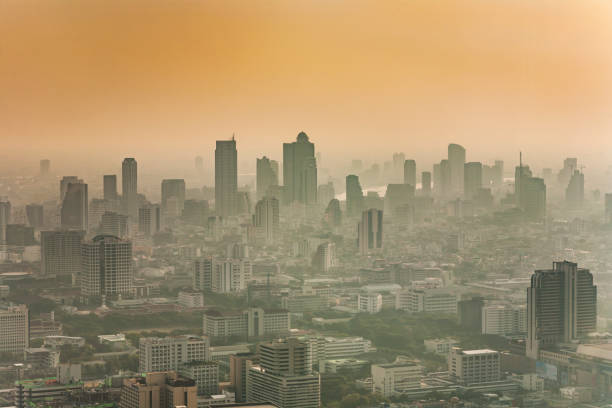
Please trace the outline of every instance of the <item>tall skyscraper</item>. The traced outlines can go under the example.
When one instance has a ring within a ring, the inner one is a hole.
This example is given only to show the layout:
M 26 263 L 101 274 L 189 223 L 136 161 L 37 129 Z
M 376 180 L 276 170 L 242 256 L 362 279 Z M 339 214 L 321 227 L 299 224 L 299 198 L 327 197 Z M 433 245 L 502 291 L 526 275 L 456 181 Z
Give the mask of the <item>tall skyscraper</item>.
M 50 171 L 50 164 L 51 166 L 50 160 L 46 159 L 41 159 L 39 165 L 39 173 L 41 177 L 43 177 L 49 175 Z
M 525 176 L 521 178 L 519 208 L 523 211 L 526 219 L 534 221 L 541 221 L 545 219 L 546 215 L 546 205 L 547 201 L 546 186 L 543 179 L 539 178 Z
M 117 179 L 117 175 L 103 175 L 103 198 L 106 200 L 118 200 Z
M 253 215 L 253 219 L 257 238 L 260 243 L 270 244 L 276 242 L 279 237 L 279 200 L 273 197 L 265 197 L 258 201 L 255 207 L 255 214 Z
M 199 175 L 203 174 L 204 170 L 204 162 L 203 157 L 199 156 L 196 156 L 194 160 L 195 168 L 197 174 Z
M 403 168 L 403 176 L 404 174 L 403 180 L 404 184 L 408 184 L 413 186 L 416 190 L 416 164 L 415 160 L 405 160 Z
M 539 355 L 539 350 L 554 346 L 558 343 L 567 342 L 585 337 L 596 330 L 597 310 L 597 288 L 593 283 L 593 277 L 589 270 L 580 268 L 574 263 L 565 261 L 553 263 L 553 268 L 549 270 L 536 270 L 531 278 L 531 285 L 527 290 L 527 320 L 528 324 L 527 355 L 532 358 L 537 359 Z
M 361 255 L 366 255 L 374 251 L 382 249 L 383 239 L 383 211 L 375 209 L 370 209 L 362 212 L 362 217 L 361 221 L 358 225 L 358 247 Z
M 256 185 L 257 199 L 261 199 L 269 193 L 269 188 L 273 186 L 278 186 L 279 182 L 278 173 L 279 169 L 278 162 L 270 159 L 265 156 L 256 160 Z
M 81 272 L 81 245 L 85 235 L 85 231 L 41 231 L 41 274 L 52 276 L 71 276 L 78 277 Z
M 310 142 L 308 136 L 303 132 L 299 132 L 296 142 L 288 143 L 283 143 L 283 181 L 286 191 L 288 203 L 296 201 L 305 204 L 314 204 L 316 201 L 317 179 L 315 152 L 314 144 Z
M 405 161 L 405 154 L 400 152 L 393 154 L 392 161 L 392 169 L 391 182 L 396 183 L 402 183 L 404 179 Z
M 452 194 L 459 195 L 463 193 L 464 189 L 464 167 L 466 160 L 466 150 L 461 146 L 457 144 L 448 144 L 448 159 L 450 174 L 450 187 Z
M 88 228 L 88 186 L 84 183 L 81 182 L 77 183 L 68 183 L 62 204 L 61 211 L 61 224 L 62 228 L 67 229 L 82 230 L 86 231 Z
M 324 220 L 329 226 L 334 227 L 339 227 L 342 223 L 342 214 L 339 200 L 334 198 L 329 203 L 325 211 Z
M 464 165 L 464 195 L 466 199 L 473 199 L 476 195 L 478 191 L 482 188 L 482 164 L 479 162 L 469 162 Z
M 452 194 L 451 173 L 451 169 L 450 165 L 449 160 L 441 160 L 439 167 L 439 182 L 440 186 L 437 192 L 439 196 L 446 198 L 450 197 Z M 434 169 L 435 172 L 435 166 Z
M 363 210 L 364 202 L 363 192 L 360 183 L 358 175 L 346 175 L 346 208 L 347 216 L 350 217 L 360 215 Z
M 605 194 L 604 215 L 604 220 L 606 224 L 608 224 L 612 223 L 612 193 L 607 193 Z
M 137 198 L 138 190 L 138 176 L 137 161 L 133 158 L 124 158 L 122 165 L 122 197 L 124 213 L 133 219 L 136 219 L 138 206 L 138 196 Z
M 131 293 L 133 285 L 132 243 L 114 236 L 104 235 L 98 235 L 90 241 L 82 244 L 82 250 L 81 259 L 82 263 L 81 282 L 81 293 L 85 296 L 99 296 L 103 295 L 114 296 L 121 294 L 125 295 Z
M 161 198 L 162 212 L 165 217 L 172 218 L 180 217 L 184 208 L 185 196 L 185 183 L 184 179 L 163 179 L 161 186 Z
M 83 180 L 80 179 L 76 176 L 64 176 L 60 181 L 60 196 L 59 200 L 60 204 L 63 201 L 68 188 L 69 183 L 70 184 L 77 183 L 83 183 Z
M 575 169 L 570 179 L 565 192 L 565 197 L 567 206 L 571 209 L 581 209 L 584 201 L 584 174 Z
M 428 195 L 431 194 L 432 188 L 432 180 L 431 176 L 432 176 L 430 172 L 422 172 L 421 179 L 421 183 L 422 187 L 421 190 L 424 195 Z
M 320 244 L 317 248 L 312 260 L 312 267 L 317 270 L 321 272 L 327 273 L 333 267 L 337 266 L 336 249 L 336 244 L 331 242 L 325 242 Z
M 6 243 L 6 229 L 7 225 L 11 222 L 11 204 L 7 197 L 0 197 L 0 243 Z
M 565 158 L 563 164 L 563 168 L 559 171 L 558 176 L 558 181 L 561 187 L 566 187 L 575 171 L 578 167 L 577 162 L 577 158 Z
M 138 213 L 138 225 L 139 233 L 143 234 L 147 236 L 152 236 L 159 232 L 161 228 L 161 209 L 159 205 L 150 204 L 143 207 L 139 208 Z
M 30 204 L 26 206 L 26 214 L 28 225 L 32 227 L 37 230 L 44 226 L 44 209 L 42 205 L 38 204 Z
M 128 220 L 126 215 L 121 214 L 114 212 L 106 212 L 101 216 L 100 229 L 102 234 L 106 235 L 110 235 L 122 238 L 128 236 Z
M 228 216 L 235 215 L 237 211 L 237 157 L 236 142 L 233 136 L 231 140 L 217 141 L 215 152 L 215 211 L 217 215 L 224 216 Z

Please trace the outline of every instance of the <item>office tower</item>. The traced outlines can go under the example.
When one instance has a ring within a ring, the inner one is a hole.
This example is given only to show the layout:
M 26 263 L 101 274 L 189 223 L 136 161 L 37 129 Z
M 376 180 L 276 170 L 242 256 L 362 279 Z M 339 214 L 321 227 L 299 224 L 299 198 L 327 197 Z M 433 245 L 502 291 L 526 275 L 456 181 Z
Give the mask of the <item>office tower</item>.
M 149 204 L 145 206 L 138 209 L 138 225 L 139 233 L 149 236 L 155 235 L 157 233 L 161 230 L 161 209 L 159 205 Z
M 4 243 L 6 240 L 6 229 L 7 225 L 11 222 L 11 204 L 6 197 L 0 197 L 0 243 Z
M 532 358 L 537 359 L 541 348 L 554 347 L 557 343 L 568 342 L 585 337 L 596 330 L 597 308 L 597 288 L 593 283 L 593 277 L 589 270 L 580 268 L 574 263 L 564 261 L 553 263 L 553 268 L 549 270 L 536 270 L 531 278 L 531 285 L 527 290 L 527 355 Z
M 88 211 L 88 229 L 93 230 L 99 228 L 102 218 L 103 214 L 107 212 L 116 212 L 118 209 L 117 202 L 103 199 L 94 198 L 90 201 Z
M 251 280 L 252 274 L 252 265 L 249 259 L 214 259 L 213 262 L 212 287 L 212 291 L 216 293 L 236 293 L 247 289 L 248 284 Z
M 384 205 L 386 213 L 392 217 L 398 217 L 406 211 L 406 207 L 414 206 L 415 186 L 408 184 L 388 184 L 384 199 Z
M 174 218 L 180 217 L 184 208 L 185 194 L 185 181 L 182 179 L 166 179 L 162 180 L 161 189 L 161 200 L 162 212 L 165 217 Z
M 233 136 L 231 140 L 216 141 L 215 158 L 215 213 L 220 216 L 228 216 L 235 215 L 237 210 L 237 157 L 236 142 Z
M 265 197 L 258 201 L 255 207 L 255 213 L 253 216 L 253 222 L 255 229 L 258 242 L 265 244 L 271 244 L 277 241 L 279 237 L 279 200 L 273 197 Z
M 117 180 L 117 175 L 103 175 L 103 198 L 110 201 L 118 199 Z
M 519 335 L 527 332 L 527 311 L 525 305 L 503 304 L 498 304 L 492 303 L 483 307 L 482 314 L 482 320 L 481 333 L 486 334 L 502 336 L 506 336 Z
M 193 408 L 198 408 L 197 387 L 193 380 L 180 376 L 175 371 L 168 371 L 164 372 L 153 372 L 147 373 L 143 376 L 124 379 L 121 389 L 119 407 L 124 408 L 172 408 L 176 407 Z
M 319 185 L 317 195 L 317 201 L 321 204 L 329 203 L 333 199 L 335 198 L 335 190 L 333 182 L 329 181 L 328 183 Z
M 464 189 L 464 167 L 466 160 L 466 150 L 461 146 L 457 144 L 448 144 L 448 162 L 450 173 L 450 189 L 453 195 L 459 195 L 463 193 Z
M 50 164 L 51 166 L 50 160 L 46 159 L 41 159 L 39 163 L 39 173 L 41 177 L 43 177 L 49 175 L 50 171 Z
M 459 323 L 462 327 L 471 331 L 477 331 L 481 330 L 482 324 L 482 310 L 484 306 L 484 298 L 480 297 L 471 297 L 473 298 L 459 301 L 457 306 L 459 317 Z
M 26 214 L 28 225 L 32 227 L 37 230 L 44 226 L 44 209 L 42 205 L 36 204 L 30 204 L 26 206 Z
M 201 175 L 204 171 L 204 161 L 202 156 L 196 156 L 194 160 L 195 167 L 196 173 Z
M 544 220 L 546 216 L 546 186 L 543 179 L 531 177 L 523 177 L 521 184 L 521 198 L 520 207 L 523 211 L 526 218 L 530 220 L 539 221 Z
M 251 202 L 250 195 L 248 191 L 238 191 L 235 196 L 235 214 L 251 214 Z
M 442 193 L 442 185 L 441 187 L 442 180 L 441 163 L 438 163 L 433 165 L 433 191 L 435 194 L 440 196 Z
M 61 211 L 61 225 L 63 229 L 88 230 L 88 185 L 81 182 L 77 183 L 68 183 L 62 204 Z
M 567 206 L 571 209 L 578 209 L 582 208 L 583 203 L 584 199 L 584 174 L 579 171 L 580 170 L 575 170 L 572 175 L 565 191 L 565 197 Z
M 137 193 L 138 195 L 138 178 L 137 161 L 133 158 L 125 158 L 122 163 L 122 195 L 123 209 L 124 213 L 133 219 L 137 218 L 138 200 Z
M 492 183 L 494 188 L 499 188 L 503 186 L 504 168 L 504 162 L 501 160 L 496 160 L 494 163 L 492 177 Z
M 247 384 L 247 375 L 248 371 L 258 360 L 256 354 L 244 353 L 234 354 L 230 355 L 230 381 L 235 393 L 235 403 L 241 403 L 246 402 Z
M 213 258 L 209 257 L 195 260 L 194 263 L 193 288 L 198 291 L 203 291 L 212 292 L 213 286 L 213 275 L 214 265 Z
M 392 159 L 392 176 L 391 181 L 394 183 L 402 183 L 404 179 L 405 160 L 405 154 L 400 152 L 401 153 L 394 153 Z
M 496 351 L 487 349 L 475 350 L 464 350 L 458 347 L 452 347 L 448 359 L 449 373 L 452 379 L 463 385 L 469 385 L 487 383 L 498 381 L 501 379 L 501 374 L 500 353 Z
M 612 223 L 612 193 L 607 193 L 606 192 L 605 197 L 604 219 L 604 220 L 606 224 L 608 224 Z
M 577 158 L 565 158 L 563 164 L 563 168 L 559 171 L 558 176 L 558 180 L 559 184 L 563 187 L 567 186 L 571 178 L 574 173 L 574 171 L 578 169 L 577 162 Z
M 82 244 L 82 250 L 81 259 L 82 263 L 81 280 L 81 293 L 85 296 L 111 296 L 131 294 L 133 283 L 132 248 L 132 243 L 114 236 L 98 235 L 91 240 Z
M 85 231 L 76 231 L 41 231 L 41 274 L 51 276 L 79 276 L 81 271 L 81 245 L 85 235 Z
M 25 349 L 29 347 L 29 313 L 26 305 L 20 305 L 16 306 L 12 305 L 0 304 L 0 353 L 23 353 Z
M 413 186 L 416 190 L 416 164 L 415 160 L 405 160 L 403 168 L 403 180 L 404 184 L 408 184 Z
M 330 269 L 337 266 L 336 249 L 336 244 L 331 242 L 326 242 L 319 245 L 313 257 L 312 262 L 312 267 L 319 271 L 324 273 L 329 272 Z
M 286 189 L 287 200 L 290 204 L 295 201 L 305 204 L 312 204 L 316 202 L 316 197 L 317 181 L 315 151 L 314 144 L 310 142 L 308 136 L 303 132 L 299 132 L 296 142 L 288 143 L 283 143 L 283 183 Z
M 207 336 L 181 335 L 179 336 L 165 337 L 161 338 L 155 337 L 141 337 L 139 340 L 139 372 L 146 372 L 178 370 L 183 364 L 194 361 L 208 361 L 210 358 L 209 348 L 211 344 Z
M 439 165 L 439 171 L 440 187 L 437 193 L 442 197 L 448 198 L 452 194 L 451 175 L 451 171 L 450 162 L 447 160 L 442 160 Z
M 191 361 L 181 365 L 178 372 L 185 377 L 195 381 L 198 395 L 207 396 L 218 395 L 219 391 L 219 361 Z
M 185 200 L 182 215 L 182 219 L 187 223 L 200 226 L 205 226 L 209 213 L 208 201 L 204 200 Z
M 421 178 L 421 182 L 422 188 L 421 188 L 423 195 L 427 195 L 431 194 L 432 188 L 432 180 L 431 176 L 432 176 L 430 172 L 422 172 Z
M 357 175 L 346 175 L 346 212 L 348 217 L 360 215 L 363 210 L 364 201 L 363 192 Z
M 473 199 L 477 193 L 482 187 L 482 164 L 479 162 L 469 162 L 464 165 L 464 197 L 467 199 Z
M 63 202 L 69 184 L 83 183 L 83 180 L 78 178 L 77 176 L 64 176 L 60 181 L 60 194 L 59 203 Z
M 105 212 L 102 216 L 100 226 L 101 233 L 106 235 L 110 235 L 122 238 L 128 236 L 128 218 L 126 215 L 120 214 L 113 212 Z
M 361 221 L 358 225 L 358 243 L 359 253 L 362 255 L 366 255 L 374 251 L 382 249 L 383 231 L 383 211 L 375 209 L 368 209 L 370 210 L 363 211 Z
M 324 220 L 330 227 L 339 227 L 342 223 L 342 214 L 339 200 L 333 198 L 329 203 L 325 211 Z
M 257 199 L 260 199 L 267 195 L 271 186 L 278 186 L 279 182 L 278 173 L 279 169 L 278 162 L 270 159 L 265 156 L 256 160 L 256 185 Z
M 10 246 L 17 246 L 21 247 L 35 245 L 36 241 L 34 237 L 34 228 L 27 226 L 23 224 L 8 224 L 6 227 L 6 244 Z
M 247 402 L 266 402 L 271 403 L 280 408 L 318 408 L 320 404 L 320 375 L 312 371 L 311 344 L 306 341 L 299 340 L 295 338 L 284 339 L 267 343 L 260 343 L 258 347 L 259 365 L 250 367 L 247 374 Z

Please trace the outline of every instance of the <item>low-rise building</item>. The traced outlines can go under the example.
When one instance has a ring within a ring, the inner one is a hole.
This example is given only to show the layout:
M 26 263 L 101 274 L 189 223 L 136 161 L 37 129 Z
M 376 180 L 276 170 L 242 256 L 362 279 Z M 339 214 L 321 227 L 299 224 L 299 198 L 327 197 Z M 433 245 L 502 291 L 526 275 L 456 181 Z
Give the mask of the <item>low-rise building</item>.
M 43 342 L 46 347 L 55 348 L 67 345 L 78 347 L 81 347 L 85 345 L 85 340 L 83 337 L 61 336 L 45 336 Z
M 413 289 L 403 290 L 396 293 L 396 309 L 403 310 L 412 313 L 424 312 L 429 313 L 457 314 L 458 295 L 449 289 L 439 288 L 441 289 L 425 289 L 419 290 Z
M 200 308 L 204 306 L 204 298 L 203 293 L 199 292 L 193 292 L 181 291 L 178 295 L 178 304 L 186 308 Z
M 399 357 L 395 362 L 387 364 L 373 364 L 371 368 L 373 392 L 380 394 L 384 397 L 388 397 L 404 393 L 421 387 L 420 383 L 423 372 L 423 367 L 413 361 Z
M 284 309 L 270 309 L 252 308 L 243 311 L 235 312 L 222 312 L 215 310 L 209 310 L 204 313 L 203 320 L 203 333 L 211 337 L 225 337 L 238 336 L 259 337 L 268 335 L 285 334 L 289 332 L 290 328 L 290 312 Z
M 464 350 L 458 347 L 453 347 L 450 351 L 448 359 L 450 377 L 457 382 L 464 385 L 469 385 L 487 383 L 498 381 L 501 379 L 500 360 L 500 353 L 496 351 L 488 349 L 474 350 Z
M 427 351 L 433 353 L 447 355 L 452 347 L 456 347 L 459 343 L 456 339 L 448 338 L 444 338 L 440 339 L 432 339 L 424 340 L 424 344 Z
M 381 293 L 360 293 L 358 296 L 358 308 L 359 312 L 371 313 L 372 314 L 380 312 L 382 309 L 383 301 Z
M 154 372 L 148 373 L 144 376 L 124 379 L 121 391 L 120 402 L 119 406 L 122 408 L 154 408 L 175 407 L 198 408 L 197 389 L 195 381 L 179 376 L 175 371 L 167 371 L 165 372 Z

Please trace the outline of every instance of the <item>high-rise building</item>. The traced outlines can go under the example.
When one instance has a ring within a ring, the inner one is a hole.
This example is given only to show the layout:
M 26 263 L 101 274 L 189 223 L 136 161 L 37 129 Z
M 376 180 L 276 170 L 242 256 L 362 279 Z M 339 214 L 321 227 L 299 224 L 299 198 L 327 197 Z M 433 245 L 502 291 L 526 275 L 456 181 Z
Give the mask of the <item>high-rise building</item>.
M 178 375 L 175 371 L 167 371 L 165 372 L 150 372 L 142 376 L 124 379 L 121 389 L 119 406 L 122 408 L 170 408 L 175 407 L 194 408 L 198 408 L 197 387 L 195 381 Z
M 117 175 L 103 175 L 103 198 L 106 200 L 118 200 L 117 179 Z
M 470 385 L 494 382 L 501 380 L 501 374 L 500 353 L 496 351 L 487 349 L 475 350 L 464 350 L 458 347 L 453 347 L 450 351 L 448 359 L 449 373 L 454 380 L 463 385 Z
M 473 199 L 482 187 L 482 164 L 479 162 L 469 162 L 464 165 L 464 197 L 467 199 Z
M 261 199 L 265 196 L 269 194 L 270 187 L 279 185 L 279 180 L 278 176 L 279 168 L 278 162 L 270 159 L 265 156 L 256 160 L 256 187 L 257 199 Z
M 183 364 L 195 361 L 206 361 L 210 360 L 210 342 L 207 336 L 182 335 L 161 338 L 155 337 L 141 337 L 139 340 L 139 372 L 149 372 L 175 370 L 179 370 Z
M 51 162 L 47 159 L 41 159 L 39 163 L 39 175 L 43 177 L 49 175 L 50 171 Z
M 484 306 L 484 298 L 480 297 L 471 297 L 473 298 L 459 301 L 457 306 L 459 317 L 459 324 L 464 328 L 476 332 L 481 330 L 482 324 L 482 310 Z
M 283 183 L 285 187 L 287 196 L 287 200 L 290 204 L 295 201 L 305 204 L 312 204 L 316 203 L 317 178 L 315 152 L 314 144 L 310 142 L 308 136 L 303 132 L 299 132 L 296 142 L 288 143 L 283 143 Z
M 342 214 L 339 200 L 334 198 L 329 203 L 325 211 L 324 220 L 329 226 L 334 227 L 339 227 L 342 223 Z
M 195 381 L 198 395 L 207 396 L 214 395 L 218 395 L 219 391 L 219 361 L 196 361 L 194 360 L 181 365 L 178 372 L 185 377 Z
M 404 184 L 408 184 L 413 186 L 416 190 L 416 164 L 415 160 L 405 160 L 403 167 L 403 176 L 404 174 L 403 180 Z
M 128 220 L 126 215 L 115 213 L 117 212 L 105 212 L 101 218 L 100 229 L 102 234 L 106 235 L 110 235 L 122 238 L 128 236 Z
M 359 216 L 363 210 L 364 201 L 363 192 L 360 183 L 358 175 L 346 175 L 346 212 L 348 217 Z
M 204 161 L 202 156 L 196 156 L 194 160 L 195 169 L 197 174 L 201 175 L 204 171 Z
M 6 240 L 6 229 L 7 225 L 11 222 L 11 204 L 7 197 L 0 197 L 0 243 L 4 243 Z
M 71 231 L 41 231 L 41 275 L 70 276 L 78 277 L 81 272 L 81 245 L 86 232 L 80 231 L 73 230 Z
M 237 214 L 237 157 L 236 142 L 233 136 L 231 140 L 216 141 L 215 158 L 215 213 L 220 216 L 229 216 Z
M 200 291 L 207 291 L 212 292 L 213 286 L 213 272 L 214 268 L 213 263 L 213 257 L 208 257 L 206 258 L 196 259 L 194 262 L 193 289 Z
M 540 221 L 545 219 L 546 215 L 546 203 L 547 201 L 546 186 L 543 179 L 532 177 L 523 177 L 521 185 L 521 202 L 520 204 L 525 216 L 527 219 Z
M 249 369 L 259 360 L 255 354 L 245 353 L 240 353 L 242 354 L 230 355 L 230 382 L 234 389 L 235 395 L 235 402 L 240 403 L 246 402 L 247 384 L 247 374 Z
M 608 224 L 612 223 L 612 193 L 606 193 L 605 195 L 604 220 L 606 224 Z
M 276 242 L 279 237 L 279 200 L 273 197 L 265 197 L 258 201 L 255 207 L 255 213 L 253 216 L 253 224 L 254 224 L 258 241 L 262 243 L 269 244 Z
M 209 213 L 208 201 L 204 200 L 185 200 L 182 215 L 182 219 L 187 223 L 194 225 L 205 226 Z
M 414 207 L 415 187 L 409 184 L 389 184 L 385 193 L 384 202 L 384 208 L 387 214 L 392 217 L 397 217 L 401 215 L 405 212 L 406 207 Z
M 60 204 L 63 201 L 68 188 L 69 183 L 70 184 L 79 183 L 83 183 L 83 180 L 78 178 L 77 176 L 64 176 L 60 181 L 60 193 L 59 200 Z
M 114 236 L 98 235 L 90 241 L 82 244 L 81 259 L 82 263 L 81 282 L 81 293 L 85 296 L 115 296 L 120 294 L 124 295 L 132 293 L 133 281 L 132 248 L 132 243 Z
M 553 262 L 553 268 L 549 270 L 536 270 L 531 278 L 531 285 L 527 290 L 527 323 L 528 327 L 527 348 L 527 355 L 537 360 L 540 349 L 550 347 L 563 342 L 568 342 L 585 337 L 596 330 L 597 308 L 597 288 L 593 283 L 593 277 L 588 269 L 578 268 L 576 263 L 564 262 Z
M 254 402 L 269 402 L 280 408 L 318 408 L 320 404 L 320 376 L 312 370 L 311 346 L 309 342 L 294 338 L 284 339 L 267 343 L 260 343 L 258 347 L 259 365 L 251 366 L 247 373 L 247 401 Z
M 329 203 L 329 202 L 336 197 L 334 185 L 332 181 L 328 181 L 328 183 L 319 185 L 317 193 L 317 199 L 318 203 L 325 205 L 325 203 Z
M 448 161 L 450 173 L 450 187 L 452 194 L 459 195 L 463 193 L 464 189 L 464 167 L 466 160 L 466 149 L 457 144 L 448 144 Z
M 88 186 L 84 183 L 68 183 L 61 208 L 61 225 L 63 229 L 88 230 Z
M 0 353 L 23 353 L 25 349 L 29 347 L 29 313 L 26 305 L 19 305 L 17 306 L 0 304 Z
M 138 202 L 138 176 L 137 161 L 133 158 L 125 158 L 122 163 L 122 197 L 124 213 L 133 219 L 137 218 Z
M 559 184 L 563 187 L 567 186 L 571 178 L 574 173 L 574 171 L 578 169 L 577 158 L 565 158 L 563 164 L 563 168 L 559 171 L 558 176 L 558 180 Z
M 159 205 L 154 204 L 150 204 L 145 206 L 138 209 L 138 225 L 139 233 L 143 234 L 147 236 L 152 236 L 159 232 L 161 228 L 161 209 Z
M 26 206 L 26 213 L 27 221 L 28 225 L 32 227 L 37 230 L 38 230 L 44 226 L 44 206 L 37 204 L 30 204 Z
M 383 211 L 375 209 L 368 209 L 370 210 L 363 211 L 361 221 L 358 225 L 358 247 L 361 255 L 366 255 L 374 251 L 382 249 L 383 241 Z
M 572 175 L 565 191 L 565 197 L 567 206 L 571 209 L 581 209 L 584 201 L 584 174 L 579 171 L 580 170 L 575 170 Z
M 439 168 L 439 182 L 440 186 L 437 190 L 438 195 L 447 198 L 452 195 L 451 174 L 451 169 L 449 161 L 445 159 L 440 161 Z M 435 173 L 435 166 L 434 171 Z
M 521 334 L 527 332 L 527 311 L 525 305 L 499 304 L 489 304 L 484 307 L 482 311 L 482 334 L 486 334 L 503 336 Z
M 161 204 L 164 217 L 173 218 L 180 217 L 184 208 L 185 196 L 185 181 L 182 179 L 163 179 L 161 186 Z
M 422 172 L 421 177 L 421 184 L 422 188 L 421 188 L 423 195 L 427 195 L 431 194 L 432 188 L 432 176 L 430 172 Z
M 336 249 L 336 244 L 331 242 L 326 242 L 319 245 L 313 257 L 312 266 L 319 271 L 323 272 L 327 272 L 333 267 L 337 266 Z

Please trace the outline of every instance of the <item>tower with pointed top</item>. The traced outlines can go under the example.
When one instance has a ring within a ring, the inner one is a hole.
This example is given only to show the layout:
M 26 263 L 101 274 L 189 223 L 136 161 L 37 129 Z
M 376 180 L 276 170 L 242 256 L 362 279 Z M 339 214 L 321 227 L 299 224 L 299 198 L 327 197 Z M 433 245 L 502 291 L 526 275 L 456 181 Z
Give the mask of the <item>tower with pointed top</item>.
M 288 143 L 283 143 L 283 183 L 285 187 L 287 202 L 299 202 L 307 205 L 316 203 L 317 183 L 317 169 L 314 144 L 310 142 L 308 136 L 303 132 L 299 132 L 296 142 Z

